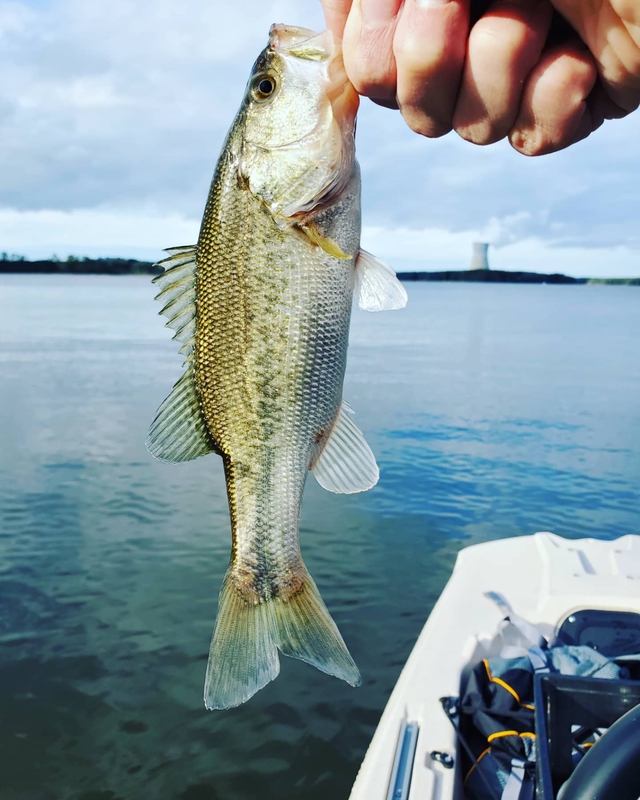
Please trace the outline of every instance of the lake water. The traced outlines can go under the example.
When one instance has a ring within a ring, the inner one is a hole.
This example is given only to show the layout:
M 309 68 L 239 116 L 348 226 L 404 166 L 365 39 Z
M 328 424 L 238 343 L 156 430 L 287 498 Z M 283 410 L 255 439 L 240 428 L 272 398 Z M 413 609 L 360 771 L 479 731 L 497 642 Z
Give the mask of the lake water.
M 302 663 L 283 658 L 281 676 L 242 707 L 224 713 L 203 710 L 202 685 L 219 586 L 228 560 L 230 537 L 221 461 L 215 456 L 179 466 L 154 462 L 142 444 L 153 413 L 181 372 L 181 360 L 152 298 L 155 291 L 146 277 L 0 276 L 0 797 L 4 800 L 265 800 L 346 798 L 369 740 L 401 668 L 462 547 L 490 539 L 549 530 L 568 537 L 611 537 L 640 532 L 640 290 L 632 287 L 410 284 L 406 311 L 354 317 L 345 394 L 381 465 L 381 481 L 371 492 L 353 496 L 328 495 L 310 478 L 304 499 L 301 538 L 304 557 L 364 676 L 357 690 Z

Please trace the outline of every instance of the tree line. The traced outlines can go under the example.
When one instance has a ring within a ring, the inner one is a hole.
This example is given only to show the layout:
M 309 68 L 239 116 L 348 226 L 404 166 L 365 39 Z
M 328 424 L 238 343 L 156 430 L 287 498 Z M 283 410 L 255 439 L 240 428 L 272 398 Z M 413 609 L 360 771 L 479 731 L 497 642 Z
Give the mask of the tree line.
M 71 255 L 64 260 L 60 259 L 55 255 L 48 259 L 38 260 L 29 260 L 21 255 L 2 252 L 0 256 L 0 273 L 61 273 L 84 274 L 110 274 L 114 275 L 137 274 L 159 274 L 162 270 L 156 267 L 150 262 L 133 259 L 115 258 L 99 258 L 79 257 Z

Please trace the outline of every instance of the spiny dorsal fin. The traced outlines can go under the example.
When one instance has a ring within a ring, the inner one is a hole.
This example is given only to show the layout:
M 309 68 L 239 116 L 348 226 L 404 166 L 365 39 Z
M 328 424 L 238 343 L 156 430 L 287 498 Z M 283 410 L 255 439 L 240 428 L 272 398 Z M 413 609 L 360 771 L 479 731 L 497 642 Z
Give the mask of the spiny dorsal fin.
M 183 344 L 179 351 L 188 357 L 193 352 L 194 346 L 196 305 L 195 300 L 196 271 L 197 267 L 195 246 L 170 248 L 165 251 L 171 254 L 155 266 L 162 266 L 165 271 L 153 279 L 153 283 L 157 283 L 161 290 L 155 299 L 163 301 L 163 307 L 160 313 L 168 317 L 166 325 L 176 331 L 173 338 Z
M 355 279 L 355 296 L 360 308 L 367 311 L 393 310 L 403 308 L 407 302 L 407 293 L 391 267 L 363 249 L 360 249 L 356 260 Z
M 173 463 L 191 460 L 213 451 L 219 452 L 207 429 L 203 416 L 195 384 L 193 357 L 196 317 L 195 312 L 196 247 L 180 247 L 167 250 L 170 256 L 159 263 L 166 271 L 152 280 L 162 288 L 156 298 L 164 303 L 161 313 L 168 317 L 167 327 L 173 328 L 176 332 L 173 338 L 182 343 L 181 352 L 187 356 L 185 363 L 186 370 L 159 408 L 150 429 L 146 443 L 148 450 L 158 459 Z
M 354 413 L 347 403 L 343 401 L 336 420 L 322 451 L 311 468 L 316 479 L 322 487 L 332 492 L 349 494 L 368 490 L 378 482 L 379 470 L 374 456 L 362 433 L 349 416 Z

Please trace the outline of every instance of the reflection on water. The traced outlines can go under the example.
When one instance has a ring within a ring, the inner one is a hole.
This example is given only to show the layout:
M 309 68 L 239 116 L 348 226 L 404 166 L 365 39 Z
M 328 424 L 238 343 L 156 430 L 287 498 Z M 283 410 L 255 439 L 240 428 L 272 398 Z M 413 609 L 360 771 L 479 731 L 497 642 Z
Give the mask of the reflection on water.
M 359 496 L 329 496 L 310 479 L 305 495 L 301 537 L 304 556 L 363 674 L 363 686 L 356 690 L 299 662 L 283 658 L 281 676 L 239 710 L 208 713 L 202 707 L 202 685 L 218 590 L 229 555 L 229 526 L 221 463 L 215 456 L 175 467 L 152 460 L 143 444 L 149 420 L 179 374 L 181 359 L 157 315 L 148 278 L 71 276 L 1 276 L 0 281 L 0 669 L 0 794 L 4 800 L 190 800 L 346 797 L 377 720 L 410 648 L 452 567 L 457 549 L 473 542 L 548 529 L 569 537 L 610 537 L 639 532 L 640 434 L 640 318 L 636 288 L 430 284 L 409 286 L 410 305 L 403 313 L 355 314 L 345 394 L 380 461 L 382 481 L 374 490 Z

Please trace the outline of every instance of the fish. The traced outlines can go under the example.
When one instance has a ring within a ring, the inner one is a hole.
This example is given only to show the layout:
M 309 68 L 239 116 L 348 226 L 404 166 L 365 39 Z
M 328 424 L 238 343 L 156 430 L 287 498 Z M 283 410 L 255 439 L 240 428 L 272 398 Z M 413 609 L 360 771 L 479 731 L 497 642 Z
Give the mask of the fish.
M 205 678 L 204 700 L 207 710 L 239 706 L 279 675 L 279 653 L 299 659 L 356 687 L 362 681 L 358 669 L 303 560 L 299 543 L 300 508 L 308 471 L 330 492 L 351 493 L 368 490 L 378 482 L 379 470 L 374 456 L 342 396 L 353 298 L 365 309 L 374 311 L 404 307 L 408 296 L 391 267 L 361 249 L 360 173 L 355 157 L 355 123 L 359 99 L 344 70 L 340 42 L 330 33 L 277 24 L 270 28 L 268 43 L 255 62 L 238 112 L 227 135 L 213 177 L 196 245 L 170 248 L 160 265 L 165 270 L 155 278 L 164 313 L 185 358 L 183 373 L 157 412 L 145 444 L 155 458 L 175 464 L 213 453 L 222 456 L 229 504 L 232 536 L 230 563 L 222 585 Z

